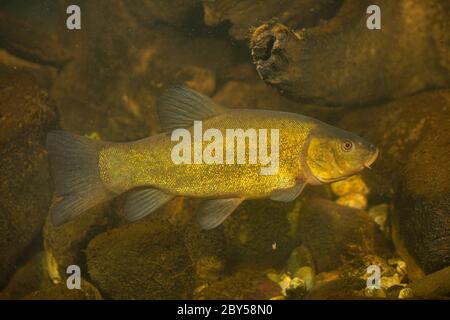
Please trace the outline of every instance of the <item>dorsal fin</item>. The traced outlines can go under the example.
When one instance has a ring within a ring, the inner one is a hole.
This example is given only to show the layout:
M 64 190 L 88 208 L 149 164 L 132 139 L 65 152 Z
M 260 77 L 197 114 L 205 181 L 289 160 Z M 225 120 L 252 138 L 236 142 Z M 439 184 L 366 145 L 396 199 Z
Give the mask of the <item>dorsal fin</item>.
M 183 86 L 175 86 L 164 92 L 157 101 L 157 106 L 161 124 L 163 131 L 168 132 L 178 128 L 184 128 L 191 127 L 194 123 L 196 121 L 204 120 L 225 112 L 226 109 L 217 104 L 210 98 L 196 91 Z

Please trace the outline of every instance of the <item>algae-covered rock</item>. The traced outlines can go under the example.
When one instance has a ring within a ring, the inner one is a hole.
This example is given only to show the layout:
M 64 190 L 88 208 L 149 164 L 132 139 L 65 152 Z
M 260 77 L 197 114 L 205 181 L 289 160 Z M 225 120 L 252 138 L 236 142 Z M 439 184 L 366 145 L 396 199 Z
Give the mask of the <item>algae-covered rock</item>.
M 288 273 L 295 275 L 301 268 L 306 267 L 310 267 L 314 271 L 314 264 L 313 257 L 309 249 L 305 245 L 301 245 L 293 250 L 290 255 L 288 260 L 286 268 Z
M 182 233 L 166 221 L 159 219 L 153 219 L 149 218 L 135 223 L 127 224 L 97 236 L 89 244 L 86 250 L 86 256 L 89 276 L 92 281 L 106 297 L 114 299 L 179 299 L 191 297 L 195 282 L 195 271 L 184 243 Z
M 28 295 L 23 298 L 25 300 L 102 300 L 102 297 L 99 291 L 92 284 L 85 280 L 81 279 L 80 289 L 68 289 L 66 283 L 56 284 L 50 285 L 40 290 L 34 292 Z
M 383 0 L 345 0 L 332 18 L 325 23 L 301 29 L 275 22 L 264 23 L 254 30 L 251 39 L 252 56 L 258 72 L 263 80 L 278 89 L 280 93 L 295 100 L 321 105 L 338 106 L 366 105 L 389 99 L 407 96 L 432 87 L 446 88 L 450 83 L 449 71 L 450 59 L 448 53 L 450 47 L 448 22 L 450 17 L 449 2 L 445 0 L 434 0 L 425 2 L 416 0 L 401 0 L 397 1 Z M 381 30 L 370 30 L 367 26 L 367 9 L 372 5 L 378 5 L 381 10 Z
M 344 278 L 339 278 L 328 281 L 316 287 L 304 297 L 307 300 L 331 300 L 335 299 L 339 300 L 360 298 L 364 295 L 360 292 L 365 288 L 366 284 L 364 280 L 357 277 L 342 277 Z
M 46 65 L 62 66 L 66 62 L 72 58 L 79 33 L 69 31 L 66 26 L 66 8 L 73 3 L 69 0 L 44 0 L 31 2 L 24 0 L 7 0 L 0 3 L 0 46 L 17 55 L 25 59 Z
M 295 220 L 295 215 L 299 210 L 297 202 L 287 203 L 283 203 L 266 200 L 261 200 L 257 201 L 247 201 L 242 204 L 231 217 L 227 219 L 224 224 L 224 229 L 228 261 L 255 267 L 258 268 L 269 267 L 280 264 L 286 260 L 290 253 L 299 243 L 299 239 L 295 225 L 295 223 L 290 223 L 288 216 L 291 215 Z
M 387 222 L 388 222 L 389 214 L 389 208 L 388 204 L 384 203 L 378 205 L 376 205 L 370 208 L 368 211 L 369 216 L 379 225 L 381 231 L 387 235 L 390 231 L 390 227 Z
M 242 270 L 224 278 L 225 279 L 212 283 L 211 285 L 204 288 L 196 294 L 196 299 L 209 300 L 216 300 L 220 299 L 229 300 L 267 300 L 281 295 L 281 290 L 278 284 L 268 279 L 266 275 L 262 272 L 251 270 Z
M 83 10 L 83 22 L 90 27 L 84 29 L 74 58 L 63 67 L 51 91 L 61 113 L 61 125 L 65 130 L 83 134 L 97 131 L 103 140 L 128 141 L 159 133 L 159 121 L 156 110 L 156 99 L 165 87 L 182 83 L 208 94 L 213 93 L 217 84 L 232 66 L 234 55 L 233 49 L 225 39 L 206 33 L 199 34 L 194 37 L 187 37 L 188 31 L 161 23 L 156 27 L 147 27 L 144 20 L 146 13 L 150 12 L 149 23 L 152 19 L 150 15 L 162 15 L 174 13 L 186 7 L 185 1 L 177 1 L 179 6 L 163 1 L 115 2 L 102 0 L 85 2 Z M 163 12 L 156 10 L 160 5 L 168 9 Z M 136 18 L 134 14 L 139 14 L 142 18 Z M 131 10 L 133 14 L 125 14 Z M 139 3 L 145 7 L 140 8 Z
M 385 259 L 376 255 L 366 255 L 357 257 L 347 262 L 331 272 L 322 272 L 315 277 L 316 281 L 316 285 L 308 294 L 305 299 L 328 299 L 381 298 L 398 298 L 401 290 L 407 287 L 407 280 L 405 264 L 401 259 L 395 258 Z M 370 266 L 375 266 L 379 267 L 380 273 L 380 287 L 367 284 L 369 275 L 373 274 L 373 271 L 369 271 Z
M 338 267 L 351 260 L 365 256 L 369 254 L 377 254 L 383 256 L 390 254 L 389 246 L 377 225 L 364 211 L 344 206 L 339 205 L 331 201 L 322 199 L 308 199 L 304 206 L 303 205 L 300 212 L 299 227 L 299 233 L 303 244 L 308 247 L 312 254 L 315 266 L 317 272 L 330 271 Z
M 232 77 L 244 74 L 245 79 L 234 79 L 226 83 L 214 96 L 214 100 L 226 107 L 235 108 L 250 108 L 265 109 L 298 113 L 316 118 L 328 122 L 334 121 L 342 110 L 338 108 L 334 109 L 294 102 L 280 95 L 272 88 L 260 81 L 254 71 L 247 73 L 246 65 L 242 65 Z
M 324 199 L 331 199 L 331 193 L 326 186 L 321 186 L 315 187 L 307 186 L 299 198 L 293 202 L 285 203 L 268 200 L 256 200 L 243 202 L 233 215 L 224 222 L 223 227 L 225 237 L 227 260 L 232 264 L 252 266 L 256 268 L 272 267 L 279 266 L 285 262 L 294 248 L 300 244 L 301 232 L 299 228 L 299 221 L 301 217 L 303 206 L 306 206 L 310 197 L 318 197 Z
M 195 266 L 197 276 L 200 280 L 211 281 L 219 279 L 223 274 L 225 267 L 225 241 L 222 229 L 218 228 L 206 231 L 201 229 L 195 220 L 194 222 L 187 226 L 184 236 L 184 241 L 190 257 Z
M 411 284 L 412 294 L 418 297 L 450 297 L 450 267 L 447 267 L 440 270 L 430 274 L 416 281 Z
M 444 130 L 449 112 L 450 90 L 435 90 L 392 101 L 385 104 L 352 111 L 343 117 L 338 126 L 358 134 L 375 144 L 380 149 L 380 154 L 377 160 L 373 165 L 373 170 L 364 170 L 361 175 L 373 195 L 392 198 L 399 184 L 405 166 L 409 160 L 409 156 L 424 134 L 429 130 Z M 435 146 L 443 150 L 442 146 Z
M 332 183 L 331 185 L 331 189 L 333 193 L 340 197 L 345 196 L 349 194 L 356 193 L 364 195 L 367 195 L 370 191 L 368 187 L 360 175 L 355 175 L 346 179 Z
M 8 277 L 16 267 L 19 258 L 30 245 L 32 241 L 38 237 L 46 216 L 50 201 L 51 194 L 46 151 L 44 146 L 46 132 L 56 127 L 56 113 L 44 90 L 38 85 L 32 76 L 7 69 L 2 69 L 0 73 L 0 132 L 0 169 L 1 175 L 0 184 L 0 287 L 6 283 Z
M 450 100 L 448 100 L 439 118 L 432 119 L 428 124 L 429 126 L 418 144 L 409 156 L 402 175 L 401 186 L 396 195 L 393 212 L 394 212 L 393 226 L 398 239 L 402 241 L 408 250 L 426 274 L 439 270 L 450 265 L 450 153 L 448 149 L 450 142 Z
M 164 23 L 178 26 L 182 26 L 191 23 L 191 24 L 199 21 L 201 12 L 201 0 L 174 0 L 170 1 L 164 0 L 137 0 L 132 1 L 125 1 L 124 5 L 131 14 L 135 16 L 139 23 L 149 26 L 154 27 L 155 24 Z
M 110 228 L 114 225 L 114 219 L 107 203 L 91 209 L 65 224 L 57 227 L 53 225 L 51 216 L 48 216 L 43 231 L 44 241 L 43 239 L 49 271 L 49 274 L 53 281 L 58 282 L 65 278 L 67 267 L 71 265 L 85 265 L 85 260 L 84 251 L 92 238 Z
M 413 278 L 419 278 L 426 272 L 435 271 L 448 265 L 450 251 L 448 238 L 450 233 L 449 210 L 449 184 L 448 174 L 449 160 L 446 146 L 449 144 L 450 104 L 450 92 L 446 90 L 436 90 L 401 99 L 382 105 L 352 112 L 344 117 L 341 123 L 342 127 L 355 132 L 375 143 L 380 148 L 380 156 L 370 172 L 363 172 L 362 176 L 376 197 L 395 198 L 394 207 L 392 211 L 392 236 L 397 249 L 404 259 L 408 261 L 409 275 Z
M 0 293 L 0 300 L 5 299 L 19 299 L 31 293 L 41 289 L 51 284 L 47 269 L 46 261 L 44 252 L 40 251 L 32 256 L 25 264 L 18 268 L 8 283 L 8 284 Z
M 293 28 L 297 28 L 306 27 L 317 24 L 322 19 L 326 19 L 334 14 L 339 5 L 339 1 L 325 0 L 268 0 L 264 1 L 240 0 L 203 0 L 204 6 L 204 19 L 206 24 L 212 26 L 218 25 L 226 21 L 231 24 L 229 32 L 231 36 L 238 40 L 248 39 L 251 33 L 251 29 L 257 27 L 262 23 L 272 19 L 279 21 L 288 25 Z

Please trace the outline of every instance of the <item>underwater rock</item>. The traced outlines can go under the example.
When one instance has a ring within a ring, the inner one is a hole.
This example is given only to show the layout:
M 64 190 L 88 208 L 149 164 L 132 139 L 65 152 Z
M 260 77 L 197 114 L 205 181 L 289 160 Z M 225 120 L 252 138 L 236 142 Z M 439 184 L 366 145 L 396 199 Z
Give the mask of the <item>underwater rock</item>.
M 31 293 L 39 290 L 47 286 L 51 285 L 51 283 L 46 266 L 45 253 L 41 251 L 32 256 L 23 266 L 19 267 L 10 280 L 5 288 L 0 293 L 0 300 L 11 299 L 19 299 Z
M 295 271 L 295 273 L 290 272 L 277 274 L 275 273 L 269 273 L 268 276 L 269 278 L 280 286 L 282 296 L 288 299 L 293 299 L 295 300 L 302 299 L 306 294 L 309 291 L 314 287 L 315 280 L 315 276 L 313 268 L 308 266 L 303 266 Z
M 28 295 L 23 298 L 25 300 L 102 300 L 102 297 L 100 293 L 92 284 L 85 280 L 81 278 L 81 289 L 68 289 L 66 283 L 50 285 L 40 290 L 34 292 Z
M 99 235 L 90 242 L 86 250 L 86 255 L 88 271 L 91 280 L 107 298 L 117 299 L 186 299 L 191 297 L 196 280 L 195 271 L 184 243 L 183 236 L 180 231 L 166 221 L 151 217 L 141 221 L 124 225 L 120 227 Z
M 45 0 L 32 2 L 13 0 L 1 1 L 0 8 L 0 47 L 4 48 L 16 55 L 27 60 L 46 65 L 61 66 L 73 57 L 74 48 L 77 42 L 79 32 L 70 32 L 66 27 L 66 9 L 70 2 L 66 0 Z
M 292 202 L 285 203 L 268 200 L 251 200 L 243 202 L 238 208 L 223 224 L 227 262 L 231 266 L 235 265 L 240 266 L 248 266 L 255 269 L 261 269 L 274 267 L 284 265 L 292 251 L 300 244 L 301 232 L 299 225 L 299 219 L 301 218 L 303 207 L 308 205 L 308 199 L 314 197 L 325 199 L 331 199 L 331 192 L 327 186 L 307 186 L 298 199 Z
M 296 275 L 301 268 L 306 267 L 310 267 L 314 271 L 314 264 L 313 257 L 309 249 L 305 245 L 301 245 L 293 250 L 290 255 L 288 260 L 286 268 L 288 273 L 292 275 Z
M 81 134 L 89 134 L 95 131 L 103 140 L 120 141 L 129 141 L 155 134 L 160 132 L 159 121 L 156 109 L 156 99 L 165 87 L 183 83 L 210 95 L 216 88 L 217 84 L 224 81 L 223 77 L 231 68 L 235 54 L 227 39 L 204 33 L 189 37 L 183 28 L 177 29 L 161 23 L 157 27 L 147 28 L 140 19 L 136 19 L 127 13 L 126 7 L 138 9 L 137 3 L 145 3 L 146 8 L 162 5 L 176 11 L 172 4 L 165 1 L 113 2 L 100 0 L 85 2 L 83 21 L 90 26 L 83 32 L 74 59 L 64 65 L 50 93 L 56 101 L 61 114 L 61 126 L 65 130 Z M 186 1 L 176 1 L 182 4 Z
M 331 271 L 351 260 L 371 254 L 376 254 L 381 256 L 385 256 L 389 254 L 390 250 L 389 246 L 377 225 L 364 211 L 344 206 L 339 205 L 331 201 L 322 199 L 308 199 L 302 207 L 300 212 L 299 227 L 299 232 L 302 242 L 312 252 L 316 272 Z
M 259 269 L 275 266 L 285 262 L 292 250 L 299 245 L 299 238 L 295 224 L 289 221 L 289 217 L 295 221 L 295 216 L 298 215 L 299 207 L 298 201 L 287 203 L 283 203 L 266 200 L 259 200 L 255 201 L 246 201 L 224 222 L 223 227 L 225 238 L 227 261 L 232 264 L 236 264 L 248 266 Z
M 440 114 L 439 122 L 435 120 L 428 123 L 427 131 L 423 135 L 418 144 L 409 156 L 402 175 L 401 184 L 394 201 L 392 223 L 394 240 L 404 244 L 410 254 L 426 274 L 437 271 L 450 265 L 450 153 L 448 147 L 450 143 L 450 100 L 447 100 L 446 111 Z
M 215 281 L 222 277 L 225 267 L 225 252 L 223 231 L 219 228 L 206 231 L 201 229 L 197 222 L 193 221 L 190 225 L 187 226 L 184 236 L 184 241 L 190 257 L 195 266 L 197 276 L 200 280 L 209 281 Z
M 367 195 L 369 194 L 370 190 L 362 179 L 360 175 L 356 175 L 348 178 L 331 184 L 331 191 L 339 197 L 336 201 L 337 204 L 354 208 L 359 209 L 365 209 L 367 206 Z
M 407 280 L 406 263 L 402 260 L 396 257 L 387 259 L 374 255 L 368 255 L 359 259 L 352 261 L 341 268 L 340 272 L 345 275 L 358 276 L 367 282 L 369 276 L 368 269 L 369 266 L 375 265 L 379 267 L 381 272 L 380 284 L 383 292 L 372 291 L 364 292 L 364 294 L 371 294 L 375 295 L 386 293 L 387 296 L 397 298 L 400 290 L 406 286 L 405 280 Z
M 384 289 L 382 288 L 366 287 L 364 290 L 364 295 L 365 297 L 376 298 L 386 298 L 387 296 L 387 295 Z
M 254 30 L 251 39 L 252 56 L 258 72 L 263 80 L 278 89 L 280 93 L 298 101 L 330 106 L 344 106 L 361 105 L 409 95 L 431 87 L 447 87 L 450 83 L 449 32 L 450 6 L 447 0 L 434 0 L 425 2 L 417 0 L 392 1 L 388 0 L 345 0 L 334 18 L 320 25 L 296 31 L 280 23 L 266 23 Z M 371 5 L 377 5 L 381 8 L 382 16 L 381 30 L 369 30 L 366 25 L 366 10 Z
M 430 274 L 416 281 L 411 284 L 411 289 L 414 296 L 419 297 L 437 297 L 439 296 L 446 297 L 450 296 L 450 266 L 443 269 Z
M 203 0 L 204 12 L 204 19 L 207 26 L 216 26 L 228 21 L 231 25 L 229 32 L 231 36 L 237 40 L 245 40 L 249 38 L 251 34 L 251 30 L 264 22 L 271 20 L 276 20 L 293 28 L 298 28 L 307 27 L 318 24 L 322 19 L 326 19 L 332 16 L 340 5 L 340 1 L 326 0 L 267 0 L 263 2 L 248 0 L 212 0 Z
M 261 81 L 254 72 L 245 75 L 245 79 L 238 79 L 227 82 L 214 96 L 214 100 L 224 106 L 232 108 L 250 108 L 265 109 L 298 113 L 316 118 L 326 122 L 333 122 L 338 116 L 341 110 L 337 108 L 333 109 L 318 106 L 302 104 L 292 101 L 280 95 L 272 88 Z M 245 65 L 239 67 L 243 69 Z
M 357 209 L 365 209 L 367 206 L 367 199 L 363 194 L 357 193 L 352 193 L 341 197 L 336 200 L 336 203 L 340 205 L 346 206 Z
M 0 102 L 0 171 L 2 175 L 0 182 L 0 287 L 6 284 L 8 278 L 17 266 L 17 262 L 34 240 L 38 237 L 46 216 L 51 197 L 46 148 L 44 146 L 46 132 L 57 127 L 57 117 L 55 109 L 48 97 L 46 92 L 42 90 L 31 75 L 7 69 L 2 68 L 0 72 L 0 94 L 2 98 Z
M 81 266 L 85 264 L 85 260 L 84 252 L 89 242 L 97 235 L 112 227 L 115 223 L 114 218 L 110 212 L 107 205 L 101 205 L 89 210 L 66 224 L 56 227 L 53 225 L 51 216 L 49 215 L 43 228 L 44 244 L 50 277 L 54 283 L 58 283 L 67 276 L 66 273 L 67 267 L 71 265 L 77 265 Z
M 253 270 L 241 270 L 219 281 L 213 283 L 209 286 L 204 287 L 201 291 L 198 292 L 195 298 L 203 300 L 254 300 L 267 300 L 281 295 L 281 290 L 278 284 L 268 279 L 264 273 Z
M 333 299 L 366 298 L 398 298 L 399 294 L 402 289 L 407 288 L 407 284 L 403 282 L 407 280 L 404 261 L 397 259 L 387 259 L 374 255 L 366 255 L 368 256 L 358 257 L 344 264 L 331 272 L 322 272 L 315 277 L 316 281 L 316 285 L 308 294 L 305 299 Z M 379 266 L 381 273 L 380 288 L 372 287 L 367 287 L 368 273 L 368 267 L 373 265 Z
M 437 90 L 423 93 L 393 101 L 382 105 L 365 108 L 350 112 L 343 117 L 337 126 L 356 133 L 375 144 L 380 150 L 380 154 L 377 160 L 373 165 L 373 170 L 366 170 L 361 173 L 362 178 L 369 188 L 373 197 L 392 198 L 398 187 L 405 167 L 409 160 L 409 156 L 426 132 L 437 132 L 444 129 L 448 124 L 450 109 L 449 103 L 450 91 L 446 90 Z M 443 152 L 442 146 L 435 146 Z
M 336 196 L 342 197 L 351 194 L 356 193 L 360 194 L 365 195 L 369 194 L 370 190 L 360 175 L 354 175 L 344 180 L 338 181 L 330 184 L 331 189 Z
M 318 285 L 305 296 L 305 300 L 339 299 L 337 300 L 345 299 L 352 299 L 362 297 L 361 291 L 366 287 L 366 283 L 364 280 L 357 277 L 344 277 L 328 281 Z
M 389 214 L 389 208 L 388 204 L 380 204 L 372 207 L 368 210 L 368 214 L 379 226 L 381 231 L 386 235 L 389 233 L 389 226 L 387 226 L 387 222 Z
M 174 76 L 177 80 L 183 83 L 190 88 L 195 90 L 208 96 L 214 93 L 216 89 L 216 78 L 215 74 L 212 70 L 196 66 L 190 66 L 183 68 Z
M 435 90 L 404 98 L 379 106 L 371 107 L 351 112 L 342 119 L 340 126 L 348 130 L 353 131 L 379 146 L 380 156 L 373 166 L 373 170 L 362 172 L 363 178 L 371 190 L 371 197 L 385 199 L 395 199 L 391 217 L 392 237 L 397 249 L 408 264 L 408 273 L 412 279 L 420 278 L 424 272 L 432 272 L 449 265 L 450 257 L 449 237 L 450 231 L 449 213 L 450 190 L 448 170 L 449 164 L 448 150 L 445 146 L 449 144 L 450 134 L 450 90 Z
M 58 69 L 52 66 L 41 65 L 21 58 L 8 52 L 8 51 L 4 49 L 0 49 L 0 65 L 4 68 L 14 69 L 18 72 L 23 73 L 29 73 L 33 75 L 37 82 L 41 87 L 47 91 L 51 86 L 53 81 L 56 77 L 58 73 Z
M 398 299 L 409 299 L 414 297 L 413 292 L 411 288 L 405 288 L 401 289 L 398 295 Z
M 173 0 L 169 1 L 165 0 L 135 0 L 133 1 L 122 1 L 121 6 L 126 7 L 131 14 L 136 17 L 138 23 L 149 26 L 153 26 L 158 23 L 163 23 L 178 26 L 182 26 L 188 24 L 196 24 L 197 20 L 201 20 L 201 0 Z

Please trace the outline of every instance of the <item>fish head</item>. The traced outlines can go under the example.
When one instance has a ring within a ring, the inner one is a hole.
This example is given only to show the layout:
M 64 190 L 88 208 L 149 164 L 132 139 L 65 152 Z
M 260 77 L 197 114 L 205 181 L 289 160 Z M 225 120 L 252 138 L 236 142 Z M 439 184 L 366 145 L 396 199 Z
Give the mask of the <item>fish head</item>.
M 378 148 L 374 145 L 355 134 L 336 128 L 327 126 L 316 131 L 311 134 L 307 149 L 306 164 L 314 178 L 321 183 L 328 183 L 344 179 L 361 171 L 366 168 L 369 168 L 377 158 L 379 153 Z

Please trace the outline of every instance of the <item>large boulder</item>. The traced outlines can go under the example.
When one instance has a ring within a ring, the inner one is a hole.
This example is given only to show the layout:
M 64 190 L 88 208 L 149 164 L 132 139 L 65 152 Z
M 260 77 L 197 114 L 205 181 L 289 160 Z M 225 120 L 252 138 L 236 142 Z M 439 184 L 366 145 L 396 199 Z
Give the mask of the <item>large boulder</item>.
M 144 24 L 145 14 L 158 15 L 164 13 L 151 8 L 161 6 L 173 9 L 173 4 L 168 5 L 163 1 L 138 1 L 145 4 L 142 11 L 136 2 L 113 2 L 101 0 L 86 2 L 83 8 L 83 22 L 87 27 L 80 31 L 81 35 L 72 60 L 63 67 L 50 93 L 56 101 L 61 114 L 61 125 L 63 129 L 82 134 L 96 132 L 103 140 L 120 141 L 130 141 L 160 132 L 159 121 L 156 110 L 156 99 L 165 87 L 182 83 L 207 94 L 212 94 L 216 89 L 217 83 L 223 81 L 232 65 L 235 52 L 225 39 L 205 33 L 188 38 L 183 31 L 164 23 L 150 29 Z M 137 14 L 142 15 L 142 19 L 138 19 L 132 14 L 125 14 L 127 8 Z
M 381 0 L 345 0 L 335 16 L 325 23 L 302 29 L 271 22 L 262 25 L 253 32 L 251 40 L 252 55 L 258 72 L 263 80 L 278 89 L 280 93 L 296 100 L 322 105 L 339 106 L 366 105 L 419 92 L 430 87 L 445 87 L 450 84 L 449 31 L 448 22 L 450 18 L 449 2 L 445 0 L 436 0 L 424 2 L 419 0 L 403 0 L 399 1 Z M 381 30 L 369 30 L 366 25 L 367 16 L 366 11 L 370 5 L 378 5 L 381 10 Z
M 271 281 L 264 273 L 252 270 L 243 270 L 232 274 L 219 281 L 215 282 L 209 286 L 204 288 L 197 293 L 196 298 L 204 300 L 216 300 L 220 299 L 231 300 L 267 300 L 281 295 L 281 290 L 277 283 Z
M 450 265 L 450 153 L 448 149 L 450 145 L 450 100 L 447 100 L 447 104 L 442 106 L 442 112 L 439 117 L 429 122 L 427 130 L 414 150 L 410 155 L 404 169 L 401 185 L 396 197 L 394 205 L 396 236 L 403 241 L 411 255 L 416 258 L 419 265 L 427 274 L 441 269 Z
M 316 272 L 331 271 L 353 260 L 361 258 L 368 255 L 377 255 L 385 257 L 389 256 L 391 252 L 389 245 L 378 226 L 368 214 L 362 210 L 336 204 L 335 202 L 323 199 L 306 199 L 301 208 L 299 222 L 299 232 L 302 242 L 310 251 L 312 255 Z
M 74 40 L 78 37 L 77 32 L 69 32 L 66 27 L 66 9 L 69 4 L 67 0 L 42 1 L 30 3 L 24 3 L 27 1 L 7 0 L 0 3 L 0 46 L 17 55 L 26 59 L 42 64 L 57 66 L 61 66 L 72 57 Z
M 420 278 L 425 273 L 432 272 L 449 265 L 450 254 L 449 239 L 450 234 L 449 205 L 450 198 L 448 145 L 450 137 L 449 127 L 450 121 L 450 90 L 436 90 L 393 101 L 389 103 L 352 112 L 343 117 L 340 126 L 359 134 L 376 144 L 380 149 L 380 157 L 375 163 L 371 172 L 363 172 L 363 177 L 373 191 L 372 199 L 380 199 L 394 200 L 391 221 L 393 239 L 399 252 L 407 262 L 411 279 Z
M 196 279 L 194 268 L 184 243 L 182 233 L 168 222 L 161 219 L 154 219 L 150 218 L 135 223 L 127 224 L 97 236 L 89 244 L 86 250 L 86 257 L 89 277 L 92 281 L 106 297 L 114 299 L 184 299 L 192 297 Z
M 2 98 L 0 102 L 0 170 L 2 174 L 0 186 L 0 287 L 4 285 L 9 276 L 17 266 L 18 259 L 24 254 L 33 241 L 38 238 L 45 219 L 50 202 L 51 196 L 50 180 L 48 170 L 47 153 L 44 145 L 46 133 L 57 125 L 57 117 L 55 109 L 44 90 L 40 87 L 31 75 L 8 69 L 2 69 L 0 73 L 0 94 Z
M 340 6 L 340 2 L 331 0 L 267 0 L 263 2 L 248 0 L 203 0 L 205 23 L 210 26 L 215 26 L 223 24 L 227 22 L 231 25 L 229 31 L 230 35 L 237 40 L 247 40 L 251 36 L 251 31 L 262 23 L 271 20 L 276 20 L 293 28 L 303 28 L 312 26 L 318 24 L 321 20 L 325 20 L 331 17 Z

